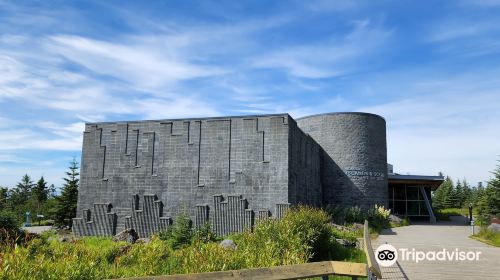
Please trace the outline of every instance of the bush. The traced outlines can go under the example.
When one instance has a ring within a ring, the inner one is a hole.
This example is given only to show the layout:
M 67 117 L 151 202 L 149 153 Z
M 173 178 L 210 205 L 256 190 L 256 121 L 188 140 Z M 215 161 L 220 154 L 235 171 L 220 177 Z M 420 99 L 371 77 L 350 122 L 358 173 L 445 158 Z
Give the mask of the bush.
M 16 215 L 10 212 L 4 211 L 0 211 L 0 244 L 7 245 L 19 244 L 25 237 L 24 232 L 20 230 L 18 221 Z
M 18 231 L 20 223 L 17 220 L 16 215 L 10 212 L 4 211 L 0 211 L 0 228 L 5 230 L 14 231 Z
M 489 230 L 487 227 L 482 227 L 479 233 L 476 234 L 471 237 L 485 243 L 493 246 L 500 247 L 500 233 Z
M 326 207 L 327 211 L 331 214 L 333 222 L 341 225 L 357 223 L 363 224 L 367 219 L 371 228 L 378 232 L 383 229 L 390 227 L 390 211 L 383 206 L 376 205 L 367 211 L 364 210 L 358 206 L 348 207 L 350 208 L 332 207 Z
M 205 243 L 210 242 L 221 240 L 221 238 L 219 238 L 212 232 L 211 227 L 209 223 L 207 223 L 201 227 L 200 228 L 195 230 L 193 234 L 193 242 L 201 242 Z
M 372 227 L 375 231 L 379 232 L 381 230 L 385 228 L 389 228 L 390 226 L 390 220 L 389 218 L 390 214 L 390 210 L 385 208 L 384 206 L 375 205 L 372 209 L 368 211 L 368 215 L 367 216 L 370 227 Z
M 167 242 L 172 248 L 176 249 L 184 245 L 190 244 L 193 236 L 193 232 L 191 226 L 191 221 L 188 215 L 182 212 L 177 218 L 172 226 L 166 230 L 159 233 L 159 238 Z
M 357 249 L 343 247 L 334 240 L 340 236 L 347 237 L 350 233 L 336 232 L 334 227 L 328 224 L 331 217 L 324 211 L 307 207 L 299 207 L 290 210 L 281 220 L 269 219 L 256 224 L 253 231 L 247 231 L 229 236 L 237 245 L 236 249 L 227 249 L 214 242 L 208 226 L 192 233 L 188 217 L 177 220 L 169 232 L 162 233 L 168 242 L 163 241 L 159 236 L 153 236 L 148 244 L 129 244 L 122 242 L 113 242 L 108 238 L 88 237 L 70 242 L 62 243 L 55 238 L 49 238 L 50 234 L 28 242 L 28 246 L 17 246 L 0 249 L 0 279 L 98 279 L 206 272 L 304 263 L 309 261 L 332 260 L 364 261 L 363 252 Z M 172 243 L 179 245 L 177 249 L 173 249 Z

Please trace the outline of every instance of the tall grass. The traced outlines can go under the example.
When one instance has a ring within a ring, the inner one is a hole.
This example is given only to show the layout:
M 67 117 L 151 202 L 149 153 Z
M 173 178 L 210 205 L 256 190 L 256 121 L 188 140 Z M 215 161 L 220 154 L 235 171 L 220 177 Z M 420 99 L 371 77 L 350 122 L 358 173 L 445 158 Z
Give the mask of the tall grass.
M 306 207 L 300 207 L 290 211 L 280 220 L 271 219 L 257 223 L 253 230 L 229 236 L 237 245 L 237 249 L 225 249 L 216 242 L 194 236 L 189 243 L 178 247 L 155 236 L 146 244 L 129 244 L 122 242 L 114 242 L 107 238 L 86 238 L 66 243 L 62 243 L 46 236 L 29 241 L 24 245 L 3 246 L 0 250 L 0 279 L 95 279 L 205 272 L 293 264 L 319 260 L 344 260 L 364 262 L 364 255 L 361 250 L 344 248 L 335 241 L 341 233 L 328 224 L 330 217 L 324 211 Z
M 487 227 L 483 226 L 480 231 L 480 232 L 470 237 L 485 243 L 493 246 L 500 247 L 500 233 L 488 229 Z

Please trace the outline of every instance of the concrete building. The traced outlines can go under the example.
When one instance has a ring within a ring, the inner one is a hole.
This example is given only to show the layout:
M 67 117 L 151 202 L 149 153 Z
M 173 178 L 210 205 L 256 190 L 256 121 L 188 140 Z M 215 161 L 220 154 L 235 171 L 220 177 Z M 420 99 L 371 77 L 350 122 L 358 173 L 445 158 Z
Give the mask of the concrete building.
M 414 175 L 411 179 L 399 174 L 388 174 L 385 119 L 377 115 L 365 113 L 332 113 L 306 117 L 295 120 L 287 114 L 148 121 L 101 123 L 88 123 L 84 131 L 78 211 L 83 216 L 73 219 L 73 230 L 77 236 L 93 235 L 108 236 L 127 228 L 133 228 L 142 236 L 148 236 L 169 226 L 180 213 L 187 213 L 197 227 L 208 223 L 219 236 L 252 227 L 256 220 L 282 216 L 291 205 L 304 204 L 317 206 L 328 205 L 371 207 L 375 204 L 396 208 L 402 216 L 412 213 L 433 218 L 432 210 L 422 211 L 418 208 L 430 206 L 430 188 L 438 186 L 442 177 Z M 415 205 L 413 187 L 418 190 Z M 401 200 L 401 189 L 405 195 Z

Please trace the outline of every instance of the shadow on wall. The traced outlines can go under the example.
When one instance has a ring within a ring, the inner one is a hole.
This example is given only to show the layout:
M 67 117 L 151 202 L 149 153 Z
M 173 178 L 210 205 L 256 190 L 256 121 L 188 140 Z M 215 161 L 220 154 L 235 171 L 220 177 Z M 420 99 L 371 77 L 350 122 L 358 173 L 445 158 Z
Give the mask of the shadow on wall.
M 323 198 L 323 205 L 334 205 L 342 207 L 350 207 L 357 205 L 364 209 L 372 206 L 366 205 L 367 197 L 349 177 L 321 147 L 321 159 L 322 163 L 321 168 L 321 179 Z

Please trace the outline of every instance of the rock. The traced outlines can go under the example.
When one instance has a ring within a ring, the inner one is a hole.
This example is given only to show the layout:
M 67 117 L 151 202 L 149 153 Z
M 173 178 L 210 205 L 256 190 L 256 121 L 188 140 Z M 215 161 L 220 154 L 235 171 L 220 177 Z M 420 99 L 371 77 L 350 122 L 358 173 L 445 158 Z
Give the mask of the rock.
M 488 226 L 488 230 L 491 230 L 489 231 L 500 233 L 500 224 L 496 223 L 493 223 Z
M 338 239 L 337 237 L 336 241 L 344 247 L 356 247 L 356 242 L 354 242 L 354 243 L 344 239 Z
M 235 244 L 233 240 L 229 239 L 225 239 L 219 244 L 222 248 L 227 249 L 235 250 L 237 249 L 237 245 Z
M 62 243 L 71 242 L 72 240 L 73 239 L 67 236 L 63 236 L 59 238 L 58 241 Z
M 353 231 L 353 229 L 342 225 L 331 223 L 332 226 L 339 230 L 344 231 Z
M 399 217 L 392 214 L 389 216 L 389 220 L 392 222 L 400 224 L 403 222 L 403 221 L 404 220 Z
M 124 241 L 130 243 L 135 243 L 139 238 L 138 234 L 137 233 L 134 229 L 126 229 L 117 234 L 113 237 L 113 241 L 117 242 L 122 241 Z
M 146 244 L 150 243 L 151 239 L 149 238 L 140 238 L 135 242 L 138 243 Z
M 360 229 L 364 229 L 364 225 L 359 223 L 354 223 L 353 225 L 352 223 L 352 228 L 356 229 L 356 230 Z

